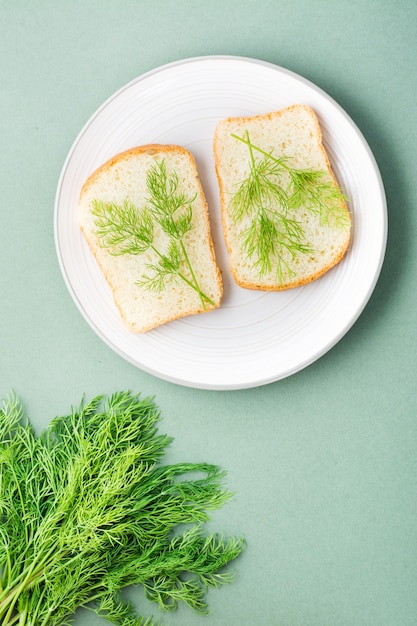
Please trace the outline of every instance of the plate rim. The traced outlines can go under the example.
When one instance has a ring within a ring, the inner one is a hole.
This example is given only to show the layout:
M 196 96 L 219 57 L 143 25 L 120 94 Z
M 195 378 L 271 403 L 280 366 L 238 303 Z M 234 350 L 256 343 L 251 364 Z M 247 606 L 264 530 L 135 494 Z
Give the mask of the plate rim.
M 350 330 L 366 308 L 378 282 L 385 258 L 388 236 L 388 225 L 387 202 L 383 180 L 374 154 L 359 127 L 341 105 L 323 89 L 308 79 L 292 70 L 262 59 L 240 55 L 215 54 L 211 55 L 194 56 L 175 60 L 150 69 L 127 82 L 105 99 L 102 103 L 88 118 L 75 137 L 64 160 L 57 183 L 54 205 L 54 221 L 53 226 L 55 249 L 61 273 L 70 296 L 87 324 L 103 342 L 122 358 L 137 368 L 160 379 L 182 386 L 210 390 L 236 390 L 260 387 L 293 376 L 318 360 L 333 348 Z M 65 176 L 70 162 L 82 137 L 107 106 L 135 85 L 149 78 L 172 68 L 197 63 L 203 63 L 208 61 L 242 62 L 265 67 L 289 77 L 311 89 L 322 97 L 343 116 L 357 136 L 373 170 L 381 201 L 380 208 L 383 217 L 381 243 L 379 254 L 372 280 L 368 283 L 366 292 L 355 312 L 349 319 L 349 324 L 344 326 L 323 345 L 321 349 L 280 375 L 272 374 L 268 377 L 259 379 L 255 376 L 250 382 L 236 383 L 205 383 L 188 380 L 163 373 L 133 358 L 118 347 L 89 317 L 83 307 L 79 297 L 70 281 L 60 245 L 59 224 L 60 197 Z

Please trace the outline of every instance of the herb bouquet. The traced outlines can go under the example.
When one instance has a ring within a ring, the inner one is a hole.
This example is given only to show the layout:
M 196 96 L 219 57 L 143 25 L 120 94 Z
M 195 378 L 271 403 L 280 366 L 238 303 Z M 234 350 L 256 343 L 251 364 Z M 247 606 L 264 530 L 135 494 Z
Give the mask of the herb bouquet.
M 151 399 L 142 399 L 127 392 L 119 392 L 107 399 L 98 397 L 64 417 L 56 417 L 40 436 L 36 436 L 32 427 L 24 418 L 21 403 L 14 395 L 0 408 L 0 623 L 4 626 L 51 626 L 69 624 L 78 607 L 84 606 L 104 617 L 111 623 L 126 626 L 152 626 L 153 619 L 139 616 L 133 606 L 121 600 L 120 590 L 130 585 L 142 585 L 148 598 L 170 612 L 181 602 L 200 612 L 207 612 L 206 590 L 230 581 L 233 575 L 223 567 L 241 552 L 244 544 L 241 538 L 223 539 L 216 535 L 204 535 L 203 526 L 209 511 L 221 507 L 231 495 L 221 487 L 223 474 L 217 466 L 202 464 L 161 465 L 160 460 L 172 439 L 157 432 L 158 410 Z

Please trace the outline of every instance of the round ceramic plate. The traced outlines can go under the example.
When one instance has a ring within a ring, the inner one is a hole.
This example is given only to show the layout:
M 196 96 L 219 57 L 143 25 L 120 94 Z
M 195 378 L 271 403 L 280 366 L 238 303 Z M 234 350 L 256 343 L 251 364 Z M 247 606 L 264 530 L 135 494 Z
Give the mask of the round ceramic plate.
M 241 57 L 216 56 L 194 58 L 169 64 L 141 76 L 118 91 L 103 104 L 83 128 L 68 155 L 59 180 L 55 208 L 55 238 L 58 257 L 65 282 L 78 308 L 93 330 L 118 354 L 136 366 L 165 380 L 192 387 L 211 389 L 234 389 L 254 387 L 287 377 L 312 363 L 334 346 L 351 327 L 368 301 L 379 275 L 385 251 L 387 232 L 386 202 L 380 175 L 371 151 L 357 127 L 339 105 L 315 85 L 290 71 L 266 62 Z M 323 140 L 339 183 L 348 196 L 354 224 L 351 245 L 343 261 L 321 278 L 304 287 L 277 293 L 250 291 L 237 286 L 231 277 L 221 228 L 218 187 L 215 175 L 212 145 L 214 129 L 219 120 L 233 116 L 249 116 L 276 110 L 295 103 L 310 105 L 317 112 L 322 128 Z M 82 184 L 95 169 L 112 156 L 128 148 L 147 143 L 180 144 L 194 153 L 208 202 L 217 258 L 223 274 L 224 300 L 221 308 L 207 314 L 186 317 L 141 335 L 135 335 L 126 330 L 115 307 L 109 288 L 85 243 L 77 223 L 77 201 Z

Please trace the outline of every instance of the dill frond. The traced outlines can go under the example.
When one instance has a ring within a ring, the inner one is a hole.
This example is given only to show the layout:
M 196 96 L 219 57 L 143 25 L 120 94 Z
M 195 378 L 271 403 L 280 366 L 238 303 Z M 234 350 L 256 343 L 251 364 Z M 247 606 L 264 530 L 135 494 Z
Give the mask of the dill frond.
M 142 275 L 136 282 L 137 285 L 151 291 L 162 291 L 171 280 L 180 279 L 198 294 L 203 310 L 209 304 L 214 306 L 214 301 L 201 291 L 198 280 L 191 263 L 183 238 L 193 227 L 193 203 L 197 196 L 188 197 L 178 189 L 179 185 L 178 176 L 175 171 L 168 175 L 164 159 L 151 167 L 147 175 L 147 187 L 149 195 L 144 206 L 141 210 L 127 199 L 121 204 L 94 199 L 92 203 L 92 213 L 95 219 L 95 233 L 100 241 L 100 245 L 109 250 L 109 254 L 118 255 L 128 254 L 140 255 L 151 249 L 157 258 L 157 262 L 147 266 L 151 273 Z M 155 245 L 155 226 L 158 226 L 165 236 L 166 248 Z
M 249 175 L 240 183 L 231 200 L 231 216 L 238 223 L 244 218 L 250 218 L 250 225 L 244 229 L 240 236 L 242 248 L 257 270 L 260 277 L 274 270 L 279 284 L 283 282 L 285 273 L 290 277 L 296 275 L 290 264 L 297 254 L 310 254 L 313 250 L 306 240 L 301 218 L 297 219 L 297 212 L 302 210 L 318 216 L 322 225 L 326 227 L 348 228 L 350 224 L 344 205 L 347 199 L 334 181 L 330 180 L 326 172 L 307 169 L 292 168 L 288 156 L 277 157 L 253 144 L 247 131 L 244 137 L 232 134 L 233 138 L 246 144 L 249 152 Z M 255 154 L 260 155 L 257 160 Z

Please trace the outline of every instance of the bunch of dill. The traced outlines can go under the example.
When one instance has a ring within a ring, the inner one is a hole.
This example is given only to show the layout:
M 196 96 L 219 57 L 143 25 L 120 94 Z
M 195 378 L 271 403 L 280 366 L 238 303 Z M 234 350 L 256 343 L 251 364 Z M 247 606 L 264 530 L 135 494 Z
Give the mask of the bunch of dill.
M 0 623 L 4 626 L 48 626 L 68 624 L 78 607 L 85 606 L 113 623 L 124 626 L 150 626 L 155 623 L 152 618 L 138 615 L 132 605 L 123 601 L 119 591 L 130 585 L 142 585 L 148 598 L 165 610 L 174 610 L 180 601 L 200 612 L 207 612 L 206 590 L 231 580 L 233 574 L 223 567 L 243 550 L 244 543 L 242 538 L 223 539 L 216 534 L 204 535 L 203 528 L 210 511 L 221 507 L 231 495 L 222 488 L 223 472 L 215 465 L 189 463 L 163 465 L 159 462 L 172 439 L 157 432 L 159 411 L 152 399 L 143 399 L 128 392 L 118 392 L 108 398 L 98 397 L 74 410 L 67 416 L 55 418 L 39 437 L 24 417 L 21 402 L 13 394 L 0 408 Z

